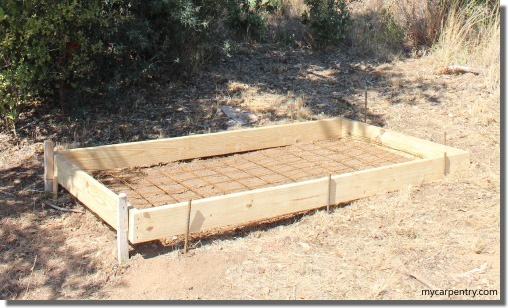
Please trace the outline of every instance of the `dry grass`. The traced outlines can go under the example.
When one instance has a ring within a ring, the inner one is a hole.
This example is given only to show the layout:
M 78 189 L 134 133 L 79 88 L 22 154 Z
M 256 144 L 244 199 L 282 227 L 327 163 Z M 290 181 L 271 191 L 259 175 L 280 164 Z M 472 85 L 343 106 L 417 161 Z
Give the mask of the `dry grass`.
M 418 48 L 421 46 L 431 46 L 438 38 L 440 34 L 440 29 L 445 16 L 449 1 L 445 1 L 442 5 L 437 1 L 428 0 L 424 1 L 406 0 L 401 1 L 389 1 L 389 7 L 400 23 L 404 26 L 407 39 L 412 48 Z
M 412 49 L 415 56 L 424 55 L 429 47 L 436 42 L 440 34 L 441 25 L 446 16 L 447 2 L 441 5 L 436 1 L 428 0 L 424 1 L 406 0 L 401 1 L 385 0 L 377 0 L 354 3 L 351 5 L 353 21 L 353 25 L 350 39 L 353 50 L 356 54 L 374 56 L 379 59 L 386 60 L 397 59 L 405 50 Z
M 486 74 L 436 75 L 433 62 L 438 53 L 437 46 L 432 56 L 389 63 L 378 66 L 342 58 L 343 54 L 280 53 L 262 49 L 249 53 L 247 60 L 227 61 L 193 84 L 176 89 L 166 86 L 146 99 L 161 102 L 122 115 L 95 113 L 85 131 L 59 122 L 57 138 L 45 132 L 44 138 L 52 138 L 64 147 L 92 145 L 158 138 L 161 132 L 153 130 L 166 127 L 165 134 L 175 136 L 207 129 L 225 130 L 227 117 L 216 115 L 217 105 L 228 104 L 248 109 L 260 117 L 259 125 L 343 115 L 360 118 L 365 80 L 370 81 L 368 122 L 410 135 L 440 143 L 446 130 L 448 145 L 470 151 L 471 163 L 467 169 L 449 175 L 442 181 L 420 186 L 411 186 L 397 192 L 367 198 L 333 210 L 331 214 L 321 211 L 312 212 L 267 226 L 203 238 L 193 237 L 191 254 L 183 256 L 178 253 L 178 245 L 162 249 L 157 242 L 137 246 L 129 263 L 123 267 L 115 267 L 115 234 L 88 211 L 84 214 L 65 214 L 42 207 L 41 199 L 9 199 L 0 194 L 0 257 L 5 263 L 0 265 L 0 296 L 11 299 L 84 298 L 141 299 L 430 299 L 420 294 L 429 284 L 442 289 L 500 289 L 500 130 L 499 91 L 485 89 Z M 3 191 L 31 197 L 30 189 L 42 189 L 42 139 L 16 144 L 0 136 L 0 185 Z M 57 204 L 74 207 L 76 202 L 69 200 Z M 492 47 L 492 58 L 499 57 L 499 49 Z M 48 122 L 39 122 L 36 127 L 48 128 Z M 437 299 L 474 299 L 464 296 Z M 158 123 L 162 110 L 165 125 Z M 199 118 L 200 110 L 206 111 L 207 117 Z M 500 298 L 483 296 L 479 300 Z M 166 113 L 168 106 L 175 109 Z
M 352 26 L 350 34 L 350 38 L 352 50 L 355 54 L 372 56 L 386 60 L 393 60 L 404 48 L 404 30 L 401 23 L 396 20 L 391 8 L 384 0 L 377 0 L 357 3 L 352 6 Z
M 499 2 L 493 11 L 485 4 L 479 6 L 476 2 L 472 2 L 463 8 L 456 3 L 452 7 L 449 15 L 441 33 L 439 40 L 432 53 L 432 62 L 434 62 L 436 68 L 442 68 L 452 64 L 459 65 L 466 65 L 481 68 L 484 72 L 484 87 L 491 89 L 498 89 L 500 81 L 500 23 Z
M 484 114 L 472 114 L 466 103 L 475 101 L 480 109 L 493 105 L 498 96 L 489 96 L 479 87 L 474 87 L 482 77 L 469 74 L 458 76 L 435 75 L 422 58 L 391 65 L 382 69 L 388 79 L 392 73 L 398 86 L 391 89 L 380 86 L 372 89 L 372 110 L 384 114 L 390 129 L 442 143 L 442 132 L 447 131 L 449 145 L 471 151 L 471 165 L 446 177 L 443 181 L 425 185 L 409 186 L 397 192 L 370 197 L 333 210 L 329 215 L 324 211 L 313 211 L 267 228 L 260 227 L 238 236 L 229 236 L 208 240 L 194 250 L 195 255 L 184 260 L 175 252 L 147 261 L 182 272 L 169 278 L 187 287 L 164 293 L 168 284 L 156 282 L 153 271 L 135 270 L 127 282 L 135 284 L 132 288 L 121 288 L 113 292 L 110 298 L 137 298 L 131 292 L 147 283 L 136 282 L 140 272 L 155 281 L 154 286 L 137 293 L 144 298 L 170 296 L 183 299 L 342 299 L 398 300 L 431 299 L 422 294 L 423 289 L 499 289 L 500 274 L 499 159 L 499 106 L 487 112 L 489 121 Z M 483 296 L 475 298 L 468 296 L 439 296 L 432 299 L 443 300 L 496 299 L 500 296 Z M 214 283 L 200 283 L 203 273 L 218 268 L 214 261 L 219 260 L 222 267 L 210 277 Z M 277 105 L 278 110 L 296 102 L 301 93 L 288 93 L 287 100 Z M 252 94 L 252 99 L 261 104 L 264 93 Z M 390 95 L 390 90 L 398 98 L 398 104 Z M 198 275 L 187 274 L 194 271 L 202 273 Z M 248 90 L 237 84 L 234 88 Z M 270 100 L 265 100 L 265 105 L 270 106 Z
M 307 10 L 307 6 L 304 2 L 304 0 L 282 0 L 279 7 L 273 12 L 267 12 L 263 15 L 263 19 L 267 27 L 267 35 L 269 39 L 282 45 L 293 46 L 295 45 L 300 46 L 309 44 L 305 26 L 300 21 L 302 14 Z

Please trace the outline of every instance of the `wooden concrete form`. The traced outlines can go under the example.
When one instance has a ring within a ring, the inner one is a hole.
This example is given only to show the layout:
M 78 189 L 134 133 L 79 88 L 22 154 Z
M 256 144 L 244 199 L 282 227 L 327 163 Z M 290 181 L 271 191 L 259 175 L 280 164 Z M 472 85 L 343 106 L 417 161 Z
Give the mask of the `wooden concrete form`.
M 469 162 L 469 152 L 413 137 L 363 123 L 341 118 L 208 134 L 58 151 L 53 152 L 51 144 L 45 145 L 45 181 L 49 181 L 57 169 L 56 185 L 60 184 L 92 211 L 112 227 L 118 230 L 118 262 L 128 259 L 128 241 L 133 244 L 184 234 L 189 230 L 195 232 L 220 227 L 242 224 L 327 206 L 400 189 L 410 184 L 416 185 L 438 180 Z M 262 188 L 219 196 L 193 200 L 189 227 L 188 201 L 145 209 L 137 209 L 127 205 L 127 196 L 123 194 L 117 195 L 87 173 L 88 171 L 147 166 L 183 160 L 216 156 L 290 145 L 297 143 L 332 139 L 346 136 L 410 154 L 418 158 L 413 161 L 337 175 L 324 174 L 320 178 L 294 183 Z

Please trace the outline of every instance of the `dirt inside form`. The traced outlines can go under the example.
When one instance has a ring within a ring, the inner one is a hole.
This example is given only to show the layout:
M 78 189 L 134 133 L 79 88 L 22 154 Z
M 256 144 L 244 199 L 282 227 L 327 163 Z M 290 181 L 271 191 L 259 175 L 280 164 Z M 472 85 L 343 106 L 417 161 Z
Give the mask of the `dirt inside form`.
M 372 168 L 409 161 L 414 158 L 407 154 L 395 152 L 376 145 L 348 138 L 335 139 L 296 144 L 289 146 L 273 148 L 238 154 L 204 159 L 198 159 L 188 162 L 176 162 L 161 166 L 146 168 L 132 168 L 113 171 L 103 171 L 93 174 L 97 179 L 116 193 L 125 192 L 130 203 L 137 208 L 146 208 L 227 194 L 260 188 L 308 180 L 322 177 Z

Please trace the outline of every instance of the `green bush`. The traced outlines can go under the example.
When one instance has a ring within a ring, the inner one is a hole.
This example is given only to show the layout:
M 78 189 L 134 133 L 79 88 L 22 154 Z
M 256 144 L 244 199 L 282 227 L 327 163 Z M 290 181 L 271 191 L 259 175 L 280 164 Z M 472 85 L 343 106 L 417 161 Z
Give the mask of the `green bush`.
M 264 26 L 263 20 L 258 13 L 261 7 L 265 7 L 270 4 L 257 0 L 240 0 L 231 6 L 231 13 L 228 19 L 227 24 L 229 28 L 233 29 L 235 35 L 241 39 L 252 40 L 250 39 L 258 40 L 261 36 Z
M 3 0 L 0 5 L 0 100 L 0 115 L 13 125 L 26 102 L 39 99 L 45 103 L 52 99 L 60 102 L 62 109 L 69 109 L 72 100 L 82 107 L 89 97 L 101 93 L 112 95 L 126 86 L 138 84 L 149 78 L 169 72 L 173 75 L 190 74 L 202 63 L 218 61 L 230 32 L 242 31 L 253 36 L 258 36 L 263 22 L 245 0 L 88 0 L 81 1 L 73 0 L 57 1 L 53 0 Z M 229 30 L 228 25 L 236 28 Z
M 93 55 L 102 49 L 102 42 L 93 40 L 94 28 L 99 24 L 103 23 L 99 17 L 99 0 L 82 2 L 74 1 L 66 1 L 36 0 L 28 1 L 4 0 L 0 6 L 0 77 L 0 113 L 14 126 L 19 113 L 19 109 L 25 102 L 40 96 L 45 96 L 54 93 L 54 88 L 62 91 L 64 87 L 74 87 L 83 79 L 89 78 L 94 70 Z
M 350 13 L 346 1 L 338 0 L 304 0 L 309 9 L 303 16 L 303 22 L 308 25 L 310 34 L 316 46 L 320 46 L 335 45 L 343 41 L 346 37 L 348 29 L 350 25 Z

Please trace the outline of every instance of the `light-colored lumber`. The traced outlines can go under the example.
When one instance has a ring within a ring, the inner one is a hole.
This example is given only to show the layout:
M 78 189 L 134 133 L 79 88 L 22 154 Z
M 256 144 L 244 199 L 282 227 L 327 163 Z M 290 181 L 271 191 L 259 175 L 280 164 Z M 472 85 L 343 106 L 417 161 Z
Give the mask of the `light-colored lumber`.
M 326 205 L 327 197 L 327 179 L 318 179 L 309 181 L 266 188 L 197 200 L 193 201 L 191 215 L 190 232 L 197 232 L 208 229 L 258 220 L 271 217 L 275 217 L 283 214 L 301 211 Z M 159 238 L 181 234 L 185 227 L 187 216 L 187 202 L 162 206 L 147 209 L 137 210 L 133 215 L 135 228 L 129 234 L 129 240 L 133 243 L 143 242 Z
M 52 190 L 52 199 L 56 201 L 58 198 L 58 176 L 56 175 L 55 174 L 54 178 Z
M 443 158 L 423 159 L 395 165 L 332 176 L 333 185 L 328 185 L 328 177 L 296 183 L 289 184 L 197 200 L 193 201 L 190 230 L 196 232 L 214 228 L 246 223 L 326 206 L 328 202 L 328 187 L 332 188 L 330 198 L 332 204 L 346 202 L 373 195 L 396 190 L 411 184 L 419 184 L 436 180 L 443 178 Z M 180 203 L 139 210 L 131 211 L 133 228 L 129 230 L 129 239 L 131 243 L 138 243 L 181 234 L 185 227 L 187 216 L 187 203 Z
M 300 142 L 306 142 L 330 139 L 342 136 L 348 136 L 376 143 L 423 158 L 430 158 L 440 156 L 446 151 L 450 162 L 450 173 L 463 162 L 468 162 L 468 152 L 406 135 L 364 123 L 350 120 L 340 117 L 331 119 L 315 121 L 216 133 L 121 144 L 59 151 L 59 154 L 65 157 L 79 168 L 86 170 L 104 170 L 120 168 L 146 166 L 182 160 L 228 154 L 294 144 Z
M 44 150 L 44 179 L 45 191 L 47 192 L 51 192 L 53 191 L 54 169 L 54 144 L 53 142 L 49 140 L 45 140 L 43 144 Z
M 52 187 L 52 199 L 56 201 L 58 197 L 58 170 L 56 164 L 54 164 L 54 173 Z
M 436 158 L 424 159 L 392 165 L 333 176 L 332 179 L 337 188 L 332 191 L 332 203 L 336 204 L 362 198 L 393 191 L 406 187 L 408 185 L 418 185 L 438 180 L 443 178 L 443 158 Z
M 406 135 L 386 129 L 370 125 L 360 122 L 349 120 L 343 118 L 341 126 L 343 136 L 350 136 L 355 139 L 368 141 L 382 146 L 414 155 L 421 158 L 442 158 L 445 151 L 447 154 L 447 162 L 446 173 L 448 174 L 469 163 L 469 153 L 463 150 Z
M 327 182 L 328 190 L 327 206 L 326 211 L 327 209 L 327 213 L 330 213 L 331 197 L 331 191 L 332 179 L 331 181 L 332 176 L 331 173 L 328 177 L 328 184 Z
M 127 209 L 128 213 L 122 221 L 128 221 L 127 238 L 133 244 L 181 234 L 186 230 L 186 221 L 190 218 L 189 232 L 197 232 L 214 228 L 246 223 L 322 207 L 396 190 L 411 184 L 415 185 L 439 179 L 470 161 L 468 152 L 344 118 L 325 120 L 218 133 L 97 147 L 60 151 L 54 154 L 57 181 L 89 208 L 114 228 L 120 228 L 118 223 L 120 206 L 120 198 L 81 169 L 94 170 L 150 165 L 188 159 L 235 153 L 288 145 L 296 143 L 323 140 L 347 136 L 411 154 L 421 158 L 415 161 L 306 181 L 203 199 L 193 201 L 190 216 L 185 202 L 146 209 Z
M 114 193 L 85 172 L 68 161 L 63 157 L 58 154 L 54 154 L 55 161 L 58 171 L 58 183 L 67 190 L 93 212 L 103 219 L 107 224 L 116 229 L 117 217 L 117 209 L 119 202 L 119 197 Z
M 118 196 L 117 226 L 117 249 L 118 263 L 122 264 L 128 261 L 129 257 L 129 245 L 127 237 L 128 231 L 128 207 L 127 198 L 126 194 L 122 192 Z
M 289 145 L 296 143 L 330 139 L 340 137 L 341 131 L 340 127 L 341 119 L 336 118 L 316 121 L 247 129 L 241 130 L 163 139 L 86 148 L 59 151 L 59 154 L 83 170 L 104 170 L 120 168 L 146 166 L 182 160 L 235 153 Z

